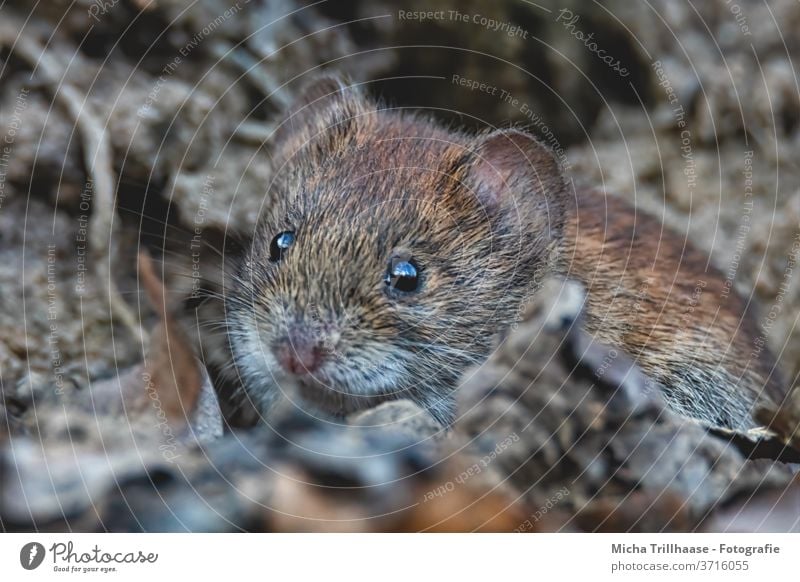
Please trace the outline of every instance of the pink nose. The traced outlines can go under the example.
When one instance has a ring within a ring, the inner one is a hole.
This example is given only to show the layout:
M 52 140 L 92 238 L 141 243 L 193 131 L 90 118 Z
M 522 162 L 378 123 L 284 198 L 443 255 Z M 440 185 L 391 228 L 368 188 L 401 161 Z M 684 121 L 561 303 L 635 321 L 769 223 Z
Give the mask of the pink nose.
M 276 343 L 273 350 L 277 360 L 285 371 L 293 375 L 299 375 L 312 374 L 319 369 L 325 358 L 325 352 L 317 339 L 306 334 L 290 333 L 290 335 Z

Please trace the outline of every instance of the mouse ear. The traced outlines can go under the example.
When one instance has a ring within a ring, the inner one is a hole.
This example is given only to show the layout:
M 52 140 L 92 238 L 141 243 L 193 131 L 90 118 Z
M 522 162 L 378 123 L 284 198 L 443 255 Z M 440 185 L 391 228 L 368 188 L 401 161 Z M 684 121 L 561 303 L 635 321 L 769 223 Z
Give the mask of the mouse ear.
M 300 96 L 285 114 L 283 121 L 276 130 L 272 141 L 279 146 L 278 154 L 292 153 L 301 147 L 321 139 L 330 141 L 338 139 L 350 133 L 353 125 L 369 108 L 367 101 L 358 88 L 351 85 L 338 76 L 330 75 L 322 75 L 315 78 L 300 90 Z
M 286 121 L 291 125 L 308 118 L 328 108 L 344 105 L 348 97 L 355 89 L 338 76 L 325 74 L 314 78 L 300 89 L 298 98 L 289 109 Z
M 495 130 L 479 138 L 474 146 L 472 162 L 470 169 L 470 185 L 475 195 L 489 214 L 500 212 L 510 206 L 517 206 L 521 211 L 532 204 L 538 208 L 547 201 L 547 193 L 555 190 L 560 192 L 565 188 L 561 168 L 550 150 L 531 135 L 515 129 Z
M 467 184 L 483 210 L 491 218 L 499 219 L 507 228 L 519 227 L 533 230 L 558 228 L 558 235 L 563 225 L 566 203 L 566 187 L 561 167 L 549 149 L 530 134 L 514 129 L 502 129 L 481 136 L 474 145 L 469 168 Z

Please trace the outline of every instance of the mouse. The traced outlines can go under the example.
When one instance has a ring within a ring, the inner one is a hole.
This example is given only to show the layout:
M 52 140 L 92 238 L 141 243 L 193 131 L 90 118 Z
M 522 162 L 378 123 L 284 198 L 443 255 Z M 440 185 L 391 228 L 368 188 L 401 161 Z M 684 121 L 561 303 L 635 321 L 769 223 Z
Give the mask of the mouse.
M 511 331 L 545 279 L 552 274 L 580 281 L 586 288 L 584 324 L 595 340 L 624 350 L 657 383 L 669 408 L 715 427 L 751 428 L 753 407 L 763 400 L 779 401 L 786 392 L 770 350 L 755 350 L 759 333 L 752 307 L 734 292 L 721 296 L 726 282 L 705 253 L 620 198 L 569 181 L 551 150 L 527 131 L 512 127 L 473 132 L 446 126 L 416 111 L 386 106 L 336 76 L 325 75 L 309 84 L 274 133 L 270 153 L 273 175 L 258 224 L 224 297 L 230 354 L 244 397 L 265 417 L 287 396 L 332 417 L 341 417 L 391 400 L 411 399 L 446 427 L 454 421 L 456 389 L 465 373 L 484 362 L 504 333 Z

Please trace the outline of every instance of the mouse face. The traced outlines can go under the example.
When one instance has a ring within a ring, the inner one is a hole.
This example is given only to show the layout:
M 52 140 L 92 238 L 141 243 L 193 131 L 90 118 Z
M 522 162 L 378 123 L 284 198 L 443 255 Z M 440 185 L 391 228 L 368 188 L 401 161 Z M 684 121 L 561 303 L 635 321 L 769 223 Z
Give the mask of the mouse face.
M 274 183 L 270 185 L 269 206 L 265 208 L 228 306 L 234 357 L 248 395 L 265 413 L 288 385 L 297 388 L 303 400 L 334 414 L 345 414 L 389 399 L 410 398 L 424 406 L 444 425 L 452 420 L 452 391 L 466 367 L 483 362 L 496 333 L 512 322 L 526 293 L 532 292 L 533 272 L 551 260 L 562 226 L 560 199 L 564 186 L 551 155 L 534 139 L 517 131 L 496 132 L 476 138 L 440 129 L 433 122 L 379 109 L 334 80 L 319 81 L 290 116 L 291 128 L 277 133 Z

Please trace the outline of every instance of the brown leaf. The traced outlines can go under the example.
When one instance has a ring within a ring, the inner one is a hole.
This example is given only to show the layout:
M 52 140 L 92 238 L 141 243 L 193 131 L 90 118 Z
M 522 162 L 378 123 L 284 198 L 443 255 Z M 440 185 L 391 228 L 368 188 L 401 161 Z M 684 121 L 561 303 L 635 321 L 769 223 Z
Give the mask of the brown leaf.
M 576 522 L 582 530 L 592 532 L 613 532 L 617 533 L 644 532 L 691 531 L 693 523 L 687 503 L 679 496 L 667 491 L 658 493 L 637 491 L 623 499 L 601 498 L 594 501 L 579 510 L 576 516 Z
M 156 275 L 150 257 L 144 253 L 139 254 L 139 272 L 141 282 L 154 309 L 159 313 L 161 320 L 152 333 L 151 342 L 145 362 L 146 374 L 145 378 L 147 395 L 152 400 L 159 403 L 169 423 L 185 423 L 196 406 L 203 386 L 203 375 L 186 333 L 169 311 L 166 301 L 166 293 L 163 284 Z

